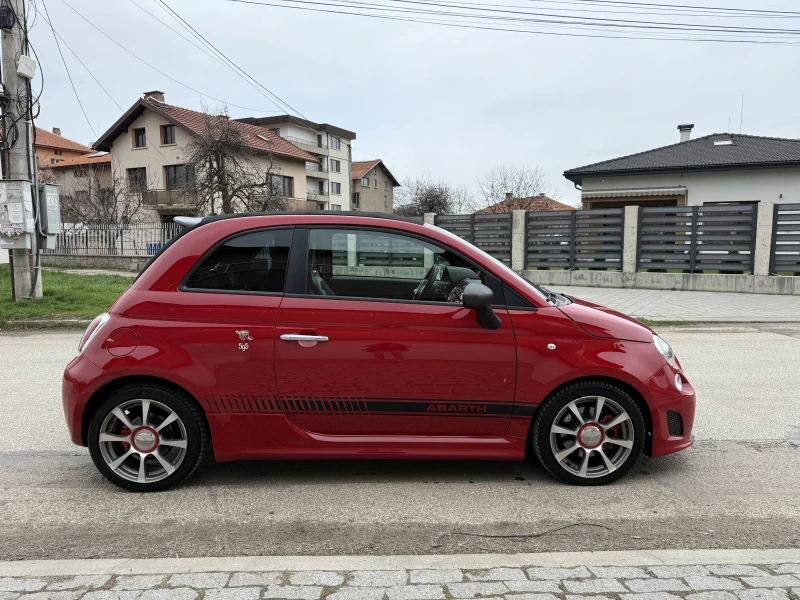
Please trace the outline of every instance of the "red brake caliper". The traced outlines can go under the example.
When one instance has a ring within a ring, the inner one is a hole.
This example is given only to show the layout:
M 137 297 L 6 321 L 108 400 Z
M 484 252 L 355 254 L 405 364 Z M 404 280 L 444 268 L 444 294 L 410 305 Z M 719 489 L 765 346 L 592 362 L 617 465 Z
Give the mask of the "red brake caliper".
M 605 431 L 605 436 L 613 438 L 617 438 L 619 434 L 618 429 L 620 425 L 615 425 L 615 426 Z M 600 421 L 602 423 L 607 423 L 614 419 L 614 415 L 608 414 L 601 418 Z M 614 446 L 610 443 L 603 443 L 603 450 L 609 450 Z
M 127 426 L 123 425 L 121 430 L 119 435 L 126 436 L 130 435 L 131 431 Z M 130 444 L 127 442 L 121 442 L 123 448 L 126 452 L 130 449 Z

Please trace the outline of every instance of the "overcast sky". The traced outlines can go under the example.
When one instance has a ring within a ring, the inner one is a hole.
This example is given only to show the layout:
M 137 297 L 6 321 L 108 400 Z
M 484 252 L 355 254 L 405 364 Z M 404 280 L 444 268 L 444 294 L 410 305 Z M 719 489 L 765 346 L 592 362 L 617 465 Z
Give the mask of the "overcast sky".
M 166 0 L 170 6 L 239 65 L 308 118 L 355 130 L 354 160 L 382 158 L 398 179 L 426 175 L 474 188 L 477 177 L 498 165 L 542 166 L 563 201 L 576 204 L 580 195 L 562 175 L 563 170 L 678 141 L 677 124 L 695 122 L 694 136 L 729 130 L 738 131 L 741 98 L 744 93 L 743 134 L 800 138 L 800 46 L 778 46 L 594 39 L 483 31 L 239 4 L 217 0 Z M 270 102 L 232 72 L 208 57 L 127 0 L 67 0 L 74 8 L 139 57 L 192 88 L 228 102 L 265 111 L 277 111 Z M 59 0 L 47 0 L 54 27 L 125 110 L 146 90 L 164 90 L 167 102 L 193 109 L 220 104 L 154 71 L 104 37 Z M 61 46 L 92 127 L 83 117 L 64 70 L 49 27 L 41 19 L 29 33 L 45 76 L 38 127 L 60 127 L 64 136 L 89 144 L 122 114 L 67 49 Z M 795 0 L 671 0 L 675 3 L 791 10 L 800 8 Z M 800 19 L 737 20 L 737 24 L 800 29 Z M 152 0 L 134 1 L 177 29 L 178 25 Z M 537 0 L 491 0 L 496 4 L 538 7 Z M 266 114 L 229 106 L 233 117 Z

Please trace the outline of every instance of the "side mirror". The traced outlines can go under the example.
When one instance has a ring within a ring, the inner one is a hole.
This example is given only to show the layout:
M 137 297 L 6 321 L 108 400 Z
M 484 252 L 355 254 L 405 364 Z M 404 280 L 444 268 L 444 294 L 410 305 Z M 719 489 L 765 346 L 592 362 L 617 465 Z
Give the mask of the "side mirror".
M 492 330 L 500 328 L 501 324 L 501 320 L 491 308 L 493 297 L 493 291 L 486 286 L 480 283 L 470 283 L 464 290 L 462 294 L 462 302 L 464 307 L 476 311 L 478 323 L 481 327 Z

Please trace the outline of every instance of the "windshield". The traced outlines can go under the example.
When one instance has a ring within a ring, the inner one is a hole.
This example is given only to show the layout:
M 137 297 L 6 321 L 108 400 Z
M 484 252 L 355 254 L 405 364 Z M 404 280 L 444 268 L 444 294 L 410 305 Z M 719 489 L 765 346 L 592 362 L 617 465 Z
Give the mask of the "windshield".
M 515 280 L 535 292 L 537 296 L 546 301 L 551 301 L 552 292 L 542 287 L 523 277 L 502 262 L 476 246 L 472 245 L 474 249 L 500 269 L 507 277 Z M 440 227 L 433 225 L 425 224 L 425 226 L 433 227 L 447 236 L 453 238 L 464 241 L 462 238 Z

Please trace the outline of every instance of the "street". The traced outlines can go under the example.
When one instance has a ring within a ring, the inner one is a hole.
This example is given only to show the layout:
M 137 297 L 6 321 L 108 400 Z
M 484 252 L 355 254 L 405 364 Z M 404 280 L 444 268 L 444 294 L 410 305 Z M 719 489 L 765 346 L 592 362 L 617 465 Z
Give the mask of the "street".
M 324 554 L 432 554 L 660 548 L 778 548 L 800 546 L 800 404 L 795 400 L 799 382 L 794 366 L 800 362 L 800 325 L 776 324 L 698 326 L 660 329 L 676 351 L 698 393 L 695 446 L 682 453 L 655 460 L 643 459 L 629 476 L 614 485 L 600 488 L 572 488 L 553 481 L 536 462 L 352 461 L 205 464 L 185 485 L 168 492 L 141 496 L 119 490 L 100 477 L 85 450 L 68 441 L 60 403 L 60 373 L 76 351 L 80 332 L 0 333 L 0 536 L 0 560 L 16 559 Z M 23 358 L 31 368 L 15 368 Z

